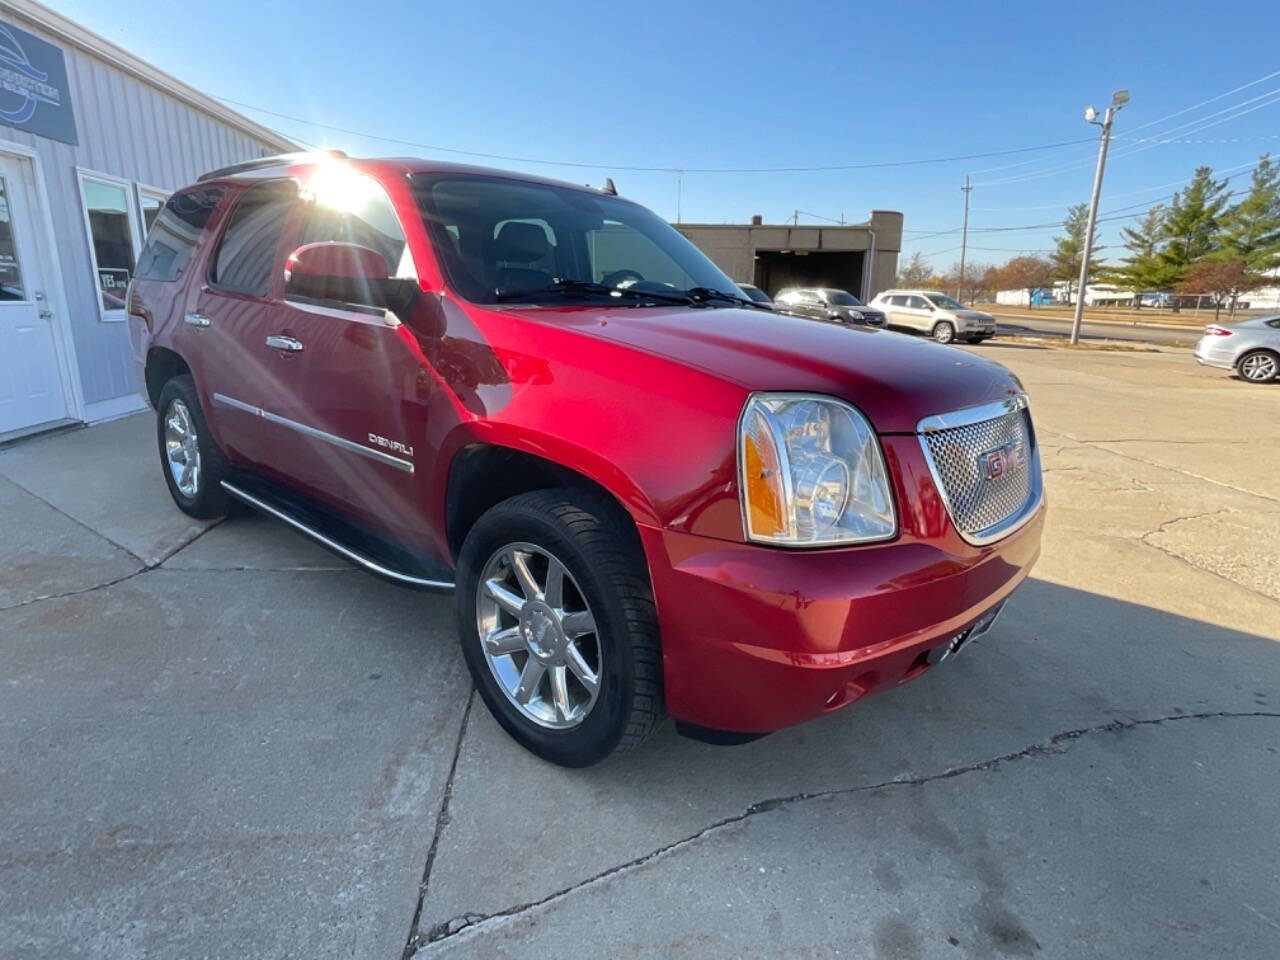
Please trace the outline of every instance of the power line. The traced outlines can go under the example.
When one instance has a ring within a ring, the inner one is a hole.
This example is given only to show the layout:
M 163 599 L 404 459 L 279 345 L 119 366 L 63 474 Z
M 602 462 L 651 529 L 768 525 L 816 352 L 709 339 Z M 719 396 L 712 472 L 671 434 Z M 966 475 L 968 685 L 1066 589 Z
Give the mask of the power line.
M 807 166 L 737 167 L 645 166 L 536 158 L 465 150 L 369 133 L 319 122 L 271 110 L 267 108 L 215 95 L 223 103 L 318 128 L 388 143 L 477 158 L 544 165 L 631 172 L 736 174 L 743 173 L 825 172 L 927 165 L 1048 150 L 1091 141 L 1090 137 L 1053 143 L 995 151 L 939 157 L 846 164 Z
M 1193 105 L 1174 112 L 1163 117 L 1139 125 L 1130 129 L 1128 134 L 1159 124 L 1197 109 L 1274 78 L 1280 75 L 1280 69 L 1230 90 Z
M 1072 200 L 1031 206 L 1003 207 L 974 207 L 970 209 L 986 212 L 1020 212 L 1025 211 L 1067 208 L 1080 201 Z M 1190 181 L 1181 179 L 1134 190 L 1127 191 L 1110 195 L 1114 198 L 1119 198 L 1157 191 L 1171 187 L 1183 187 Z M 1224 178 L 1229 181 L 1250 173 L 1258 166 L 1257 162 L 1246 161 L 1245 163 L 1229 166 L 1217 172 L 1230 175 Z M 1136 206 L 1158 202 L 1153 200 L 1147 200 L 1131 205 Z M 905 232 L 930 232 L 922 230 Z
M 1201 117 L 1164 130 L 1149 139 L 1163 138 L 1189 127 L 1193 127 L 1195 133 L 1236 119 L 1254 111 L 1280 102 L 1280 86 L 1264 93 Z M 1081 160 L 1005 178 L 1000 178 L 980 183 L 975 186 L 996 186 L 1041 179 L 1087 167 L 1093 160 Z M 1159 142 L 1148 142 L 1131 150 L 1117 152 L 1116 159 L 1148 150 L 1165 144 Z M 1234 111 L 1240 111 L 1214 121 L 1214 118 Z

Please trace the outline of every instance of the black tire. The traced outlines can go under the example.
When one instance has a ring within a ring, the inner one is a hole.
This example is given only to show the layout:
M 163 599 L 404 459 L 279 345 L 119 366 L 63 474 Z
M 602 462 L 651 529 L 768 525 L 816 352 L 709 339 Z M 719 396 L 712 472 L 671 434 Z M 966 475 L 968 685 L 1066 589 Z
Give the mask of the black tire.
M 231 471 L 225 458 L 213 439 L 201 407 L 192 377 L 188 373 L 171 378 L 162 388 L 157 403 L 157 439 L 163 477 L 175 503 L 184 513 L 199 519 L 215 519 L 226 515 L 230 505 L 229 497 L 220 485 L 222 480 L 230 477 Z M 178 410 L 178 404 L 187 411 L 189 421 L 195 431 L 195 445 L 199 453 L 198 481 L 192 494 L 182 491 L 171 470 L 167 448 L 166 423 Z
M 542 759 L 565 767 L 584 767 L 598 762 L 615 751 L 638 747 L 663 719 L 660 637 L 654 601 L 638 535 L 621 509 L 585 492 L 547 490 L 517 495 L 484 512 L 467 535 L 459 556 L 456 596 L 458 631 L 465 659 L 477 689 L 492 714 L 513 738 Z M 569 729 L 550 729 L 525 716 L 500 685 L 481 646 L 477 611 L 481 572 L 498 551 L 513 543 L 533 544 L 563 562 L 595 619 L 599 658 L 599 690 L 585 717 Z
M 932 338 L 939 343 L 948 344 L 953 342 L 955 338 L 955 328 L 953 324 L 948 321 L 940 321 L 932 327 L 931 334 Z
M 1256 349 L 1242 355 L 1237 363 L 1237 374 L 1246 382 L 1262 384 L 1274 382 L 1280 374 L 1280 357 L 1275 352 L 1264 349 Z

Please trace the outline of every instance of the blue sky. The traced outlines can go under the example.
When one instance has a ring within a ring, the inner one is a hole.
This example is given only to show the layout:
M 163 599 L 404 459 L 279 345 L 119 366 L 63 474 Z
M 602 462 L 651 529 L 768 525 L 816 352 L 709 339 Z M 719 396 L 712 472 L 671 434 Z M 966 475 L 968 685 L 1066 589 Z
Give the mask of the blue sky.
M 958 258 L 959 232 L 961 220 L 963 175 L 972 174 L 970 261 L 994 262 L 1051 245 L 1052 229 L 985 231 L 1060 221 L 1068 204 L 1089 199 L 1096 142 L 999 157 L 876 169 L 807 172 L 699 173 L 695 168 L 828 166 L 933 158 L 1021 148 L 1097 136 L 1081 117 L 1085 104 L 1105 105 L 1114 89 L 1129 88 L 1133 101 L 1118 116 L 1100 209 L 1126 216 L 1171 193 L 1202 163 L 1227 172 L 1245 171 L 1264 151 L 1280 149 L 1280 74 L 1165 121 L 1160 119 L 1280 70 L 1280 56 L 1227 51 L 1248 29 L 1277 23 L 1273 2 L 1240 2 L 1205 10 L 1204 5 L 1085 1 L 1071 6 L 1003 3 L 887 4 L 784 2 L 529 3 L 500 0 L 283 4 L 244 0 L 189 5 L 165 0 L 45 0 L 95 31 L 207 93 L 319 123 L 440 147 L 549 160 L 688 169 L 685 175 L 474 159 L 478 162 L 592 184 L 612 174 L 620 192 L 671 218 L 691 222 L 785 221 L 797 210 L 832 218 L 864 219 L 871 208 L 902 210 L 908 235 L 904 256 L 919 249 L 941 268 Z M 238 106 L 243 113 L 290 136 L 364 155 L 460 156 L 353 136 Z M 1100 239 L 1114 255 L 1123 220 L 1100 225 Z M 1124 142 L 1127 131 L 1134 137 L 1198 141 L 1173 143 Z M 1247 171 L 1231 181 L 1233 189 L 1248 185 Z

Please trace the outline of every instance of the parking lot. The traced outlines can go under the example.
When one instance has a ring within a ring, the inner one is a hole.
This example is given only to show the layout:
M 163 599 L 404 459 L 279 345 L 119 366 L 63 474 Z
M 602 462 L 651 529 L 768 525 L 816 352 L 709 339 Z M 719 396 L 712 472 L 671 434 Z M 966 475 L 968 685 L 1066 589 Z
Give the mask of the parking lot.
M 1050 512 L 1040 562 L 989 635 L 912 685 L 742 747 L 715 748 L 679 738 L 669 723 L 643 749 L 576 772 L 541 763 L 511 741 L 473 697 L 452 629 L 452 599 L 411 593 L 370 578 L 279 525 L 246 514 L 206 527 L 176 511 L 162 484 L 148 415 L 28 441 L 0 453 L 0 956 L 353 957 L 659 956 L 1276 958 L 1280 949 L 1280 477 L 1280 387 L 1251 386 L 1191 363 L 1187 350 L 1105 352 L 999 340 L 973 350 L 1010 365 L 1030 392 L 1046 474 Z

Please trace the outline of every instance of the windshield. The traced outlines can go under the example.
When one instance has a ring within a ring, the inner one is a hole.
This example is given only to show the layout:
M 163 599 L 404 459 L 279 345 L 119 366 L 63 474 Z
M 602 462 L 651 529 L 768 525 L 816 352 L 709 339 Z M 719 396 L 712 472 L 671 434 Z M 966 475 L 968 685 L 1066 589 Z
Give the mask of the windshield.
M 475 304 L 563 302 L 567 299 L 612 299 L 611 291 L 625 291 L 628 304 L 671 303 L 673 296 L 700 289 L 738 295 L 737 287 L 697 248 L 656 214 L 630 201 L 589 191 L 497 177 L 460 174 L 413 176 L 412 184 L 424 221 L 453 289 Z M 639 295 L 652 292 L 652 300 Z
M 945 309 L 964 309 L 960 303 L 946 295 L 932 293 L 927 295 L 928 299 L 936 306 Z
M 844 291 L 832 291 L 829 295 L 829 301 L 832 305 L 843 306 L 859 306 L 863 305 L 862 301 L 855 296 Z
M 739 283 L 739 287 L 745 295 L 754 301 L 765 303 L 770 302 L 768 295 L 760 288 L 749 284 L 745 285 Z

